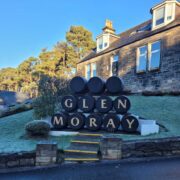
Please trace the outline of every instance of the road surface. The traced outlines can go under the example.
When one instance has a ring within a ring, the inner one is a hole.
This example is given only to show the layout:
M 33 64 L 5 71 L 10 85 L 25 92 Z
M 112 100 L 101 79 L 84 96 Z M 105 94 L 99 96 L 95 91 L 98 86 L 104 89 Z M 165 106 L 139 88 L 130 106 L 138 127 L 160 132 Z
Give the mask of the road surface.
M 129 162 L 125 161 L 119 162 L 113 162 L 89 164 L 75 164 L 71 165 L 69 164 L 56 167 L 47 169 L 40 169 L 31 171 L 7 173 L 0 174 L 0 180 L 112 180 L 152 180 L 180 180 L 180 158 L 175 159 L 159 159 L 151 161 Z

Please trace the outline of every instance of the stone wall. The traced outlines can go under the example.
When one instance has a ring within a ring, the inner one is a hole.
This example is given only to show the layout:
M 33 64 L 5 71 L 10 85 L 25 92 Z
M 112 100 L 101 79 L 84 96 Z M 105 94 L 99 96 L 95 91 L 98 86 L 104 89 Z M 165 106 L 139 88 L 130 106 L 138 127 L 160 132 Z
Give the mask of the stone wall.
M 122 151 L 122 158 L 142 157 L 146 157 L 163 156 L 180 156 L 180 137 L 176 138 L 175 137 L 173 138 L 155 139 L 144 140 L 130 141 L 123 142 Z
M 35 152 L 20 152 L 22 153 L 18 153 L 4 154 L 0 154 L 0 169 L 7 168 L 20 167 L 35 166 L 35 160 L 36 156 Z
M 110 52 L 94 58 L 85 62 L 81 63 L 77 65 L 77 69 L 78 75 L 85 76 L 85 65 L 93 62 L 97 62 L 97 75 L 106 79 L 110 76 L 110 60 L 113 54 L 119 54 L 118 70 L 117 74 L 123 79 L 126 89 L 132 92 L 137 93 L 135 92 L 150 91 L 175 92 L 180 91 L 180 43 L 180 27 L 177 26 L 173 28 L 146 38 L 133 43 L 116 50 Z M 156 41 L 161 40 L 162 47 L 161 48 L 161 53 L 160 68 L 155 71 L 147 71 L 143 73 L 136 73 L 136 57 L 137 47 L 139 47 Z

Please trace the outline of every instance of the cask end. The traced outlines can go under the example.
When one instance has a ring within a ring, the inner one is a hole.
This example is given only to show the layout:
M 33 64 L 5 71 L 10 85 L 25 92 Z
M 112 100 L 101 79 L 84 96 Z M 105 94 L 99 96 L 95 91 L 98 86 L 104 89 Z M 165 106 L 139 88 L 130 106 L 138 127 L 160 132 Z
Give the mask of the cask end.
M 110 94 L 118 94 L 123 92 L 123 84 L 121 78 L 116 76 L 111 76 L 113 77 L 108 78 L 106 82 L 106 86 L 107 90 Z
M 61 100 L 61 105 L 64 110 L 68 112 L 71 112 L 77 109 L 77 101 L 76 97 L 71 95 L 66 95 L 68 96 L 63 96 Z
M 113 106 L 116 112 L 120 114 L 126 114 L 130 108 L 131 106 L 130 100 L 125 96 L 118 96 L 113 102 Z
M 126 132 L 131 133 L 136 132 L 139 125 L 139 123 L 137 117 L 133 116 L 135 115 L 126 114 L 128 115 L 124 115 L 121 121 L 121 125 L 123 130 Z
M 85 126 L 86 124 L 87 129 L 94 131 L 99 130 L 101 128 L 102 120 L 102 116 L 96 113 L 92 113 L 94 114 L 90 114 L 90 115 L 86 117 Z
M 78 108 L 82 111 L 86 113 L 88 112 L 92 112 L 95 107 L 95 100 L 92 96 L 88 95 L 87 95 L 80 97 L 78 101 Z
M 101 113 L 105 113 L 109 112 L 112 108 L 113 104 L 111 98 L 107 96 L 100 96 L 96 101 L 96 107 L 97 111 Z
M 51 119 L 51 123 L 55 129 L 62 129 L 66 127 L 68 123 L 68 115 L 65 113 L 56 113 L 58 114 L 54 114 Z
M 105 88 L 105 81 L 99 77 L 93 77 L 91 78 L 90 78 L 87 84 L 88 88 L 88 90 L 91 92 L 89 93 L 96 94 L 100 94 L 104 92 Z
M 120 125 L 120 120 L 119 116 L 118 116 L 114 113 L 110 113 L 106 115 L 103 119 L 103 126 L 105 130 L 109 132 L 113 132 L 117 131 Z
M 83 77 L 77 76 L 73 78 L 72 79 L 70 82 L 70 89 L 72 93 L 77 94 L 81 94 L 86 92 L 87 90 L 87 80 Z
M 86 117 L 81 113 L 74 113 L 70 115 L 69 114 L 68 121 L 68 126 L 69 128 L 74 130 L 78 130 L 84 127 L 84 125 Z

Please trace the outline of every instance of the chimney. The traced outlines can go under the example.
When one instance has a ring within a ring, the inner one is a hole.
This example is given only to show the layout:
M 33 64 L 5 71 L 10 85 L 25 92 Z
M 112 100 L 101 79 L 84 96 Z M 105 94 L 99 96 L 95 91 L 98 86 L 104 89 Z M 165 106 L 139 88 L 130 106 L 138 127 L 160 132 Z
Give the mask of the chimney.
M 102 29 L 104 34 L 105 33 L 115 34 L 115 29 L 113 29 L 113 26 L 112 21 L 111 21 L 107 19 L 106 18 L 105 27 Z

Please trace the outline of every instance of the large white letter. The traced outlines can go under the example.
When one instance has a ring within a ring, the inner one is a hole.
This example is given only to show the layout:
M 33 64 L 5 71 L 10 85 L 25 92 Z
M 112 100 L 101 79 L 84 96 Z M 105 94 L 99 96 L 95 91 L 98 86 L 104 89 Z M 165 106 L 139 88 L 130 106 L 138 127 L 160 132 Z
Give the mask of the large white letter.
M 108 107 L 104 106 L 106 105 L 106 99 L 102 99 L 101 102 L 101 108 L 103 108 L 103 109 Z
M 90 118 L 90 125 L 88 126 L 92 127 L 95 126 L 93 127 L 97 127 L 96 120 L 95 118 Z
M 107 127 L 107 129 L 110 124 L 114 129 L 115 127 L 115 123 L 114 125 L 113 119 L 109 119 L 109 120 L 106 127 Z
M 132 127 L 132 125 L 134 121 L 134 118 L 131 122 L 129 119 L 126 119 L 128 123 L 129 127 L 127 128 L 131 129 Z
M 83 108 L 88 108 L 88 107 L 86 103 L 86 99 L 83 99 Z
M 122 100 L 118 100 L 118 107 L 119 109 L 121 105 L 123 108 L 126 108 L 127 104 L 127 100 L 125 99 L 123 104 Z
M 57 116 L 55 116 L 54 119 L 53 124 L 55 124 L 60 125 L 58 124 L 63 125 L 63 117 L 59 117 L 59 120 Z
M 80 120 L 76 117 L 75 117 L 71 119 L 71 124 L 74 126 L 78 126 L 80 122 Z M 74 123 L 74 121 L 75 121 L 75 122 Z
M 72 99 L 66 99 L 65 102 L 65 106 L 69 108 L 73 108 L 71 107 L 73 106 Z

